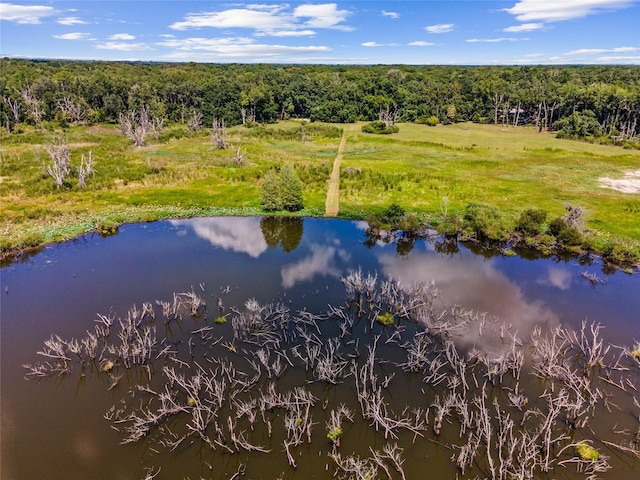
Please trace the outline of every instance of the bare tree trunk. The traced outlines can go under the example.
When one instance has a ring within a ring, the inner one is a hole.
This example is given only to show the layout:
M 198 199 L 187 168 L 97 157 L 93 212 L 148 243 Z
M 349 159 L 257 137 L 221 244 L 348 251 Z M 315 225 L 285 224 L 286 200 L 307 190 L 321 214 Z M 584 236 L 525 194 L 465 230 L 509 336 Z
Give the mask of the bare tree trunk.
M 20 124 L 20 117 L 19 112 L 20 106 L 17 101 L 12 101 L 10 97 L 8 96 L 4 97 L 4 99 L 10 108 L 15 122 Z
M 497 125 L 498 119 L 498 113 L 499 107 L 502 102 L 504 98 L 504 96 L 496 93 L 493 97 L 494 115 L 494 125 Z

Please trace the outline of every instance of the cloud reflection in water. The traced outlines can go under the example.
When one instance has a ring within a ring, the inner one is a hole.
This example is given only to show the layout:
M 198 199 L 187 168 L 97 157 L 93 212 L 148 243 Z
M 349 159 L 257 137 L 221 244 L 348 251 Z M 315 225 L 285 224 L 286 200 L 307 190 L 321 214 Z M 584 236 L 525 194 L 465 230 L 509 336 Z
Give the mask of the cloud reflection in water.
M 339 278 L 341 274 L 341 270 L 335 266 L 336 260 L 336 256 L 344 261 L 349 255 L 343 250 L 335 246 L 329 246 L 313 244 L 309 248 L 311 251 L 311 255 L 303 258 L 296 263 L 285 266 L 281 269 L 282 282 L 283 288 L 290 288 L 301 282 L 309 281 L 315 276 L 319 275 L 328 276 Z
M 494 262 L 485 260 L 479 257 L 469 256 L 453 261 L 441 256 L 414 252 L 409 258 L 403 259 L 391 254 L 383 254 L 378 257 L 385 275 L 393 278 L 408 286 L 418 282 L 433 281 L 440 292 L 440 300 L 444 308 L 456 305 L 481 312 L 485 312 L 499 319 L 497 329 L 503 322 L 511 326 L 510 332 L 521 338 L 529 337 L 535 325 L 559 325 L 559 316 L 541 302 L 528 300 L 521 288 L 509 280 L 506 275 L 496 269 Z M 492 335 L 486 334 L 481 338 L 467 337 L 475 343 L 481 343 L 487 350 L 492 346 Z M 493 343 L 499 343 L 500 339 L 493 336 Z
M 184 220 L 171 220 L 170 223 L 176 227 L 192 228 L 197 236 L 210 242 L 211 245 L 236 252 L 245 253 L 254 258 L 258 258 L 268 247 L 262 235 L 256 235 L 256 232 L 260 232 L 260 219 L 252 217 L 243 217 L 241 218 L 235 218 L 233 222 L 229 222 L 227 218 L 204 218 Z

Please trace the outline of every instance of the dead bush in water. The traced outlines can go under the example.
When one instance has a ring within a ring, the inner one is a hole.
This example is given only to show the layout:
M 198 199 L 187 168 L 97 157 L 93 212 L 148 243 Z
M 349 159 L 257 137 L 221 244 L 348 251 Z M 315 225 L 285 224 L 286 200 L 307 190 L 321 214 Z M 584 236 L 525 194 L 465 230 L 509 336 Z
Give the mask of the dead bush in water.
M 122 394 L 122 400 L 104 414 L 125 443 L 146 442 L 156 450 L 179 451 L 195 440 L 215 454 L 265 454 L 291 468 L 299 468 L 308 454 L 328 454 L 327 460 L 340 479 L 364 475 L 403 479 L 411 454 L 404 459 L 405 452 L 433 440 L 451 451 L 451 459 L 463 478 L 526 479 L 545 475 L 558 467 L 572 467 L 580 477 L 592 478 L 609 468 L 605 454 L 591 464 L 577 455 L 575 445 L 582 441 L 597 441 L 598 435 L 611 435 L 591 419 L 611 414 L 618 397 L 635 395 L 638 371 L 637 362 L 627 348 L 608 346 L 602 339 L 600 325 L 584 323 L 577 331 L 561 326 L 546 332 L 537 327 L 529 338 L 519 337 L 508 327 L 481 313 L 459 307 L 438 307 L 438 292 L 434 284 L 406 285 L 357 270 L 344 277 L 345 303 L 328 307 L 326 312 L 291 311 L 280 303 L 263 304 L 255 299 L 228 308 L 230 323 L 215 323 L 222 311 L 221 300 L 214 316 L 208 319 L 205 288 L 174 294 L 172 300 L 134 306 L 123 316 L 99 315 L 95 325 L 83 338 L 66 340 L 53 334 L 38 353 L 45 360 L 27 367 L 27 377 L 71 375 L 78 365 L 83 375 L 104 377 L 112 395 Z M 347 421 L 380 437 L 382 450 L 371 448 L 364 457 L 348 450 L 351 429 Z M 639 455 L 634 429 L 628 429 L 606 444 L 625 455 Z M 386 328 L 374 320 L 383 312 L 392 312 L 397 322 Z M 476 340 L 487 335 L 501 340 L 495 350 Z

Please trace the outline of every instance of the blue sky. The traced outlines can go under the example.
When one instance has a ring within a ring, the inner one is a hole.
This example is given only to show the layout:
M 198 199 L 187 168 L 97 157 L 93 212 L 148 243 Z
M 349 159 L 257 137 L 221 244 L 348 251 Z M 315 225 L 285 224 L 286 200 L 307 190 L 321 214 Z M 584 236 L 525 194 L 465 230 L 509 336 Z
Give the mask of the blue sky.
M 119 1 L 40 1 L 0 2 L 0 55 L 4 57 L 194 62 L 372 64 L 640 64 L 640 0 L 528 0 L 488 1 L 482 0 L 400 1 L 272 2 L 123 0 Z

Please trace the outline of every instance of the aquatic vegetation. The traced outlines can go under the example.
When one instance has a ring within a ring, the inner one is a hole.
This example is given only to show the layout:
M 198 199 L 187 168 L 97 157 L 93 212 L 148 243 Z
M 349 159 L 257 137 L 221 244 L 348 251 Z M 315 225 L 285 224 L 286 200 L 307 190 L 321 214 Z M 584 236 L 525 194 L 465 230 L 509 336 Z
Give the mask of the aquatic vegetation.
M 600 459 L 600 454 L 597 449 L 584 442 L 581 442 L 576 445 L 576 451 L 582 461 L 590 461 L 594 462 Z
M 390 312 L 386 312 L 386 313 L 376 316 L 376 321 L 382 325 L 387 326 L 392 325 L 394 322 L 394 318 L 392 313 Z

